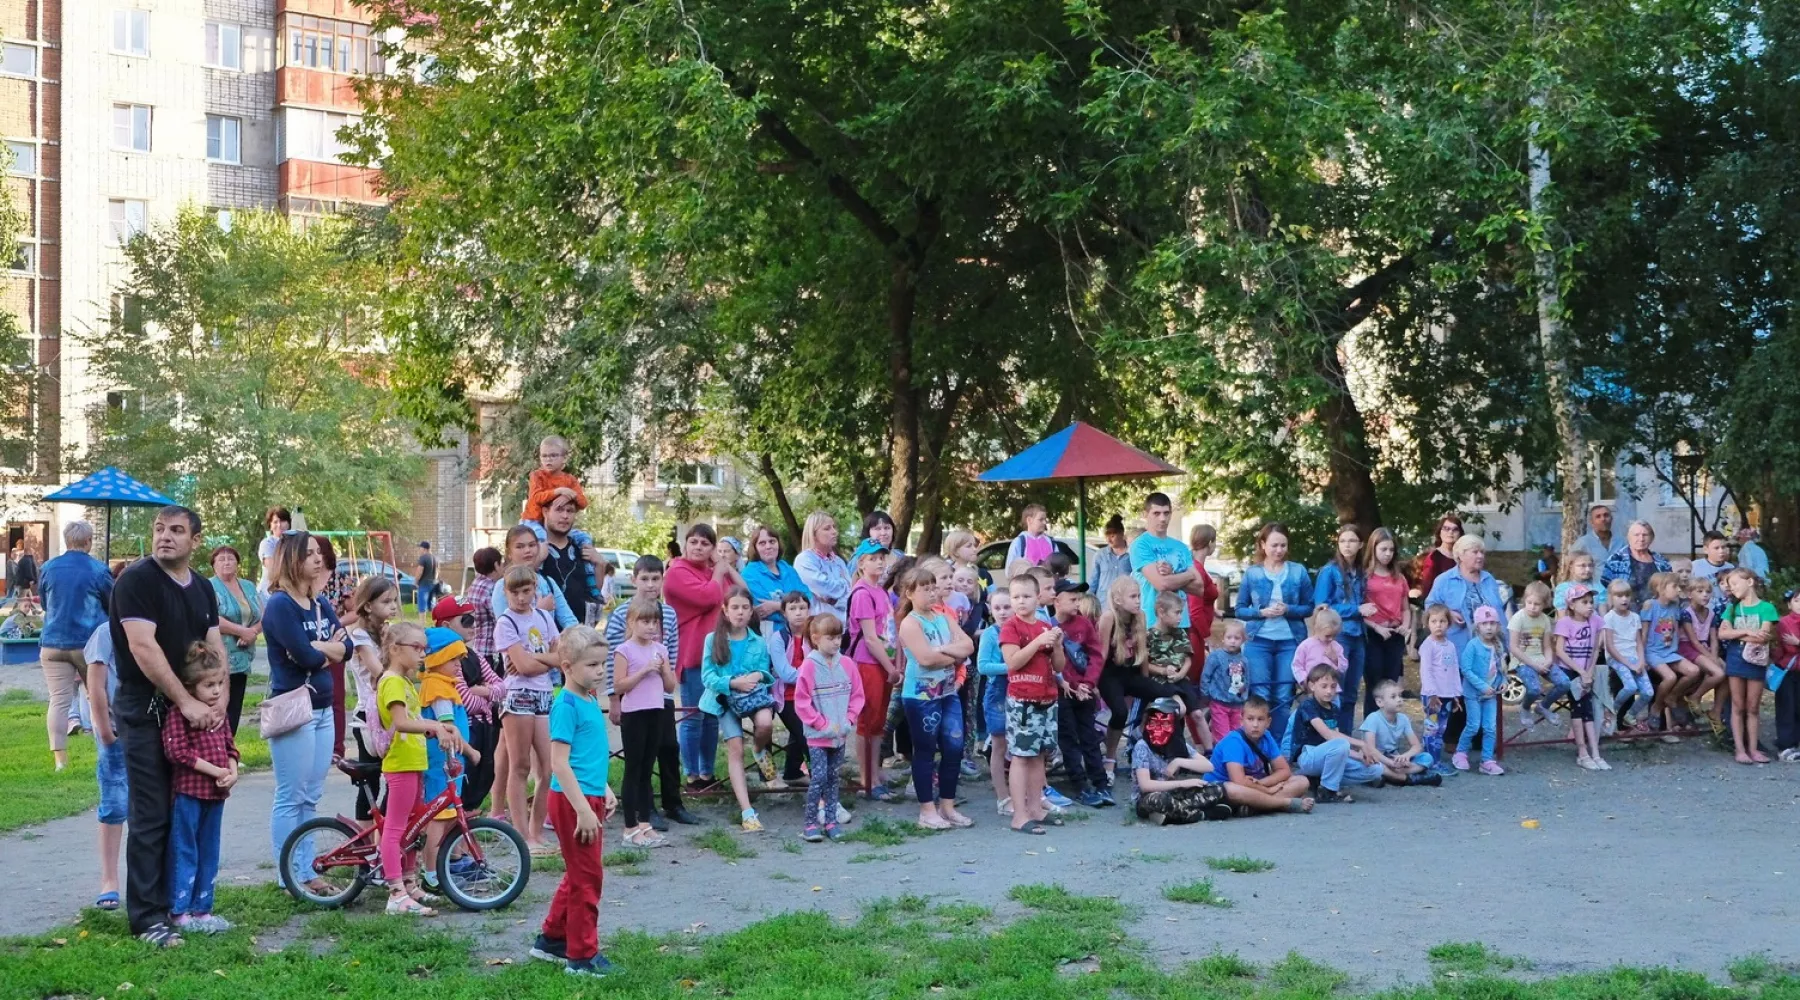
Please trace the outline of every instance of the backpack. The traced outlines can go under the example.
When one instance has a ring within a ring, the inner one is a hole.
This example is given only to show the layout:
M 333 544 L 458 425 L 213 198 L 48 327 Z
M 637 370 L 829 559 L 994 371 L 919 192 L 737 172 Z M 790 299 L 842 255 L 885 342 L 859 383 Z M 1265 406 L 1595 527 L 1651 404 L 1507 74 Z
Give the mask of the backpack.
M 359 742 L 369 754 L 378 759 L 384 759 L 391 745 L 394 734 L 392 727 L 382 727 L 379 722 L 378 698 L 375 686 L 355 664 L 347 664 L 346 673 L 354 677 L 356 688 L 356 728 L 362 733 Z M 370 640 L 366 632 L 358 628 L 352 635 L 352 659 L 356 644 L 369 644 Z

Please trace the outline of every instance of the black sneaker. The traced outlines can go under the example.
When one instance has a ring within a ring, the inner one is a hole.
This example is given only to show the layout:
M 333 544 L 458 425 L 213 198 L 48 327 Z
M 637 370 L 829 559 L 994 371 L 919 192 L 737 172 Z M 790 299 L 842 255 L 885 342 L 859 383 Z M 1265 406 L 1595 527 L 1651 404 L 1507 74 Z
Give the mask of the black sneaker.
M 700 825 L 703 821 L 684 807 L 680 807 L 667 813 L 667 819 L 679 824 L 688 825 Z
M 569 975 L 595 977 L 602 977 L 611 972 L 613 968 L 610 962 L 602 955 L 597 955 L 593 958 L 586 960 L 569 961 L 565 967 L 565 973 Z
M 654 831 L 661 832 L 667 832 L 669 829 L 669 822 L 662 814 L 653 810 L 650 813 L 648 821 Z
M 562 963 L 567 963 L 566 941 L 551 939 L 540 933 L 529 951 L 530 957 L 538 960 Z
M 1204 807 L 1202 818 L 1207 821 L 1221 821 L 1233 818 L 1234 814 L 1233 807 L 1225 803 L 1218 803 Z
M 1408 784 L 1430 787 L 1437 787 L 1442 785 L 1443 775 L 1432 772 L 1425 772 L 1409 776 Z

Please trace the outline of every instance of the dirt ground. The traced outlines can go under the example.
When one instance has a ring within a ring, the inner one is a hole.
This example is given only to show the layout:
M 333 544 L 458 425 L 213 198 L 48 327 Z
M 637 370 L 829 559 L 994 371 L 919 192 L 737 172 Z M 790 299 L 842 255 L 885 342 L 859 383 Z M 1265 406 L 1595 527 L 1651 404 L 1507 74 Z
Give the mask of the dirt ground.
M 1538 975 L 1629 964 L 1678 966 L 1717 976 L 1732 959 L 1759 952 L 1784 961 L 1800 956 L 1800 766 L 1744 767 L 1692 740 L 1679 746 L 1644 743 L 1612 750 L 1613 773 L 1580 772 L 1562 747 L 1517 751 L 1505 777 L 1459 776 L 1442 787 L 1368 791 L 1356 804 L 1323 806 L 1312 816 L 1275 816 L 1171 829 L 1127 822 L 1124 808 L 1090 811 L 1043 838 L 1012 835 L 995 814 L 985 777 L 966 788 L 976 828 L 913 839 L 898 846 L 800 843 L 798 805 L 790 795 L 760 801 L 767 832 L 739 834 L 716 802 L 698 810 L 757 854 L 732 863 L 690 842 L 691 829 L 676 828 L 676 846 L 653 851 L 638 875 L 611 874 L 604 889 L 603 932 L 627 927 L 654 933 L 724 931 L 788 909 L 815 907 L 849 918 L 864 900 L 908 893 L 1014 911 L 1005 894 L 1016 883 L 1057 882 L 1077 892 L 1118 897 L 1136 908 L 1135 929 L 1151 951 L 1172 964 L 1224 950 L 1264 963 L 1293 951 L 1348 971 L 1366 988 L 1423 979 L 1430 945 L 1475 939 L 1527 960 Z M 37 933 L 72 920 L 95 894 L 94 823 L 90 813 L 0 837 L 0 869 L 9 905 L 0 909 L 0 936 Z M 247 884 L 270 878 L 267 816 L 274 780 L 265 772 L 247 777 L 227 809 L 222 884 Z M 540 871 L 522 903 L 506 914 L 446 916 L 442 921 L 476 937 L 487 955 L 522 954 L 558 875 Z M 1165 902 L 1162 887 L 1211 875 L 1234 907 L 1222 909 Z M 1207 856 L 1249 855 L 1278 865 L 1262 874 L 1212 873 Z M 853 830 L 871 815 L 905 823 L 916 806 L 862 804 Z M 348 809 L 351 788 L 334 774 L 325 806 Z M 607 832 L 609 851 L 619 846 L 617 824 Z M 374 912 L 371 893 L 356 908 Z

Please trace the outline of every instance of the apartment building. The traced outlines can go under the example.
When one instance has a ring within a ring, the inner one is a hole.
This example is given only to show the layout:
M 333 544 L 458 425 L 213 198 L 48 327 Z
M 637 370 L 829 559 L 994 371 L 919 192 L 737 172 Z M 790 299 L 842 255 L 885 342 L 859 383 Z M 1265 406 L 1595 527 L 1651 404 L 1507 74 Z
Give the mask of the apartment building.
M 35 448 L 0 447 L 0 503 L 14 541 L 24 535 L 56 547 L 61 518 L 82 516 L 77 508 L 48 509 L 32 499 L 61 479 L 60 458 L 89 441 L 89 413 L 110 404 L 105 387 L 90 378 L 78 333 L 104 331 L 134 305 L 116 292 L 125 274 L 122 243 L 191 204 L 206 207 L 227 227 L 238 209 L 277 208 L 302 219 L 378 201 L 375 172 L 345 165 L 336 132 L 360 113 L 352 79 L 385 70 L 371 13 L 347 0 L 0 0 L 0 136 L 12 158 L 6 189 L 27 214 L 27 235 L 6 262 L 0 304 L 25 320 L 44 378 L 35 407 Z

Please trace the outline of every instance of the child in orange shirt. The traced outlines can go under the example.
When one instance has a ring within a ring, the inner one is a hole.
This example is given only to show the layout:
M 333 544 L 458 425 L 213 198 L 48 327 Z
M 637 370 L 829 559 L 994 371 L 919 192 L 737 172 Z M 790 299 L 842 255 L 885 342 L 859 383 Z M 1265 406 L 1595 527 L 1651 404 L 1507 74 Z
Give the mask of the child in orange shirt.
M 539 468 L 533 470 L 528 476 L 528 492 L 521 519 L 532 527 L 540 543 L 547 541 L 543 520 L 545 512 L 564 490 L 571 491 L 577 510 L 585 510 L 588 502 L 578 477 L 564 470 L 570 454 L 570 446 L 564 437 L 553 435 L 544 438 L 539 445 Z M 585 531 L 576 529 L 569 532 L 569 537 L 579 549 L 585 562 L 593 543 L 592 535 Z M 593 564 L 584 565 L 590 592 L 597 596 L 602 592 Z

